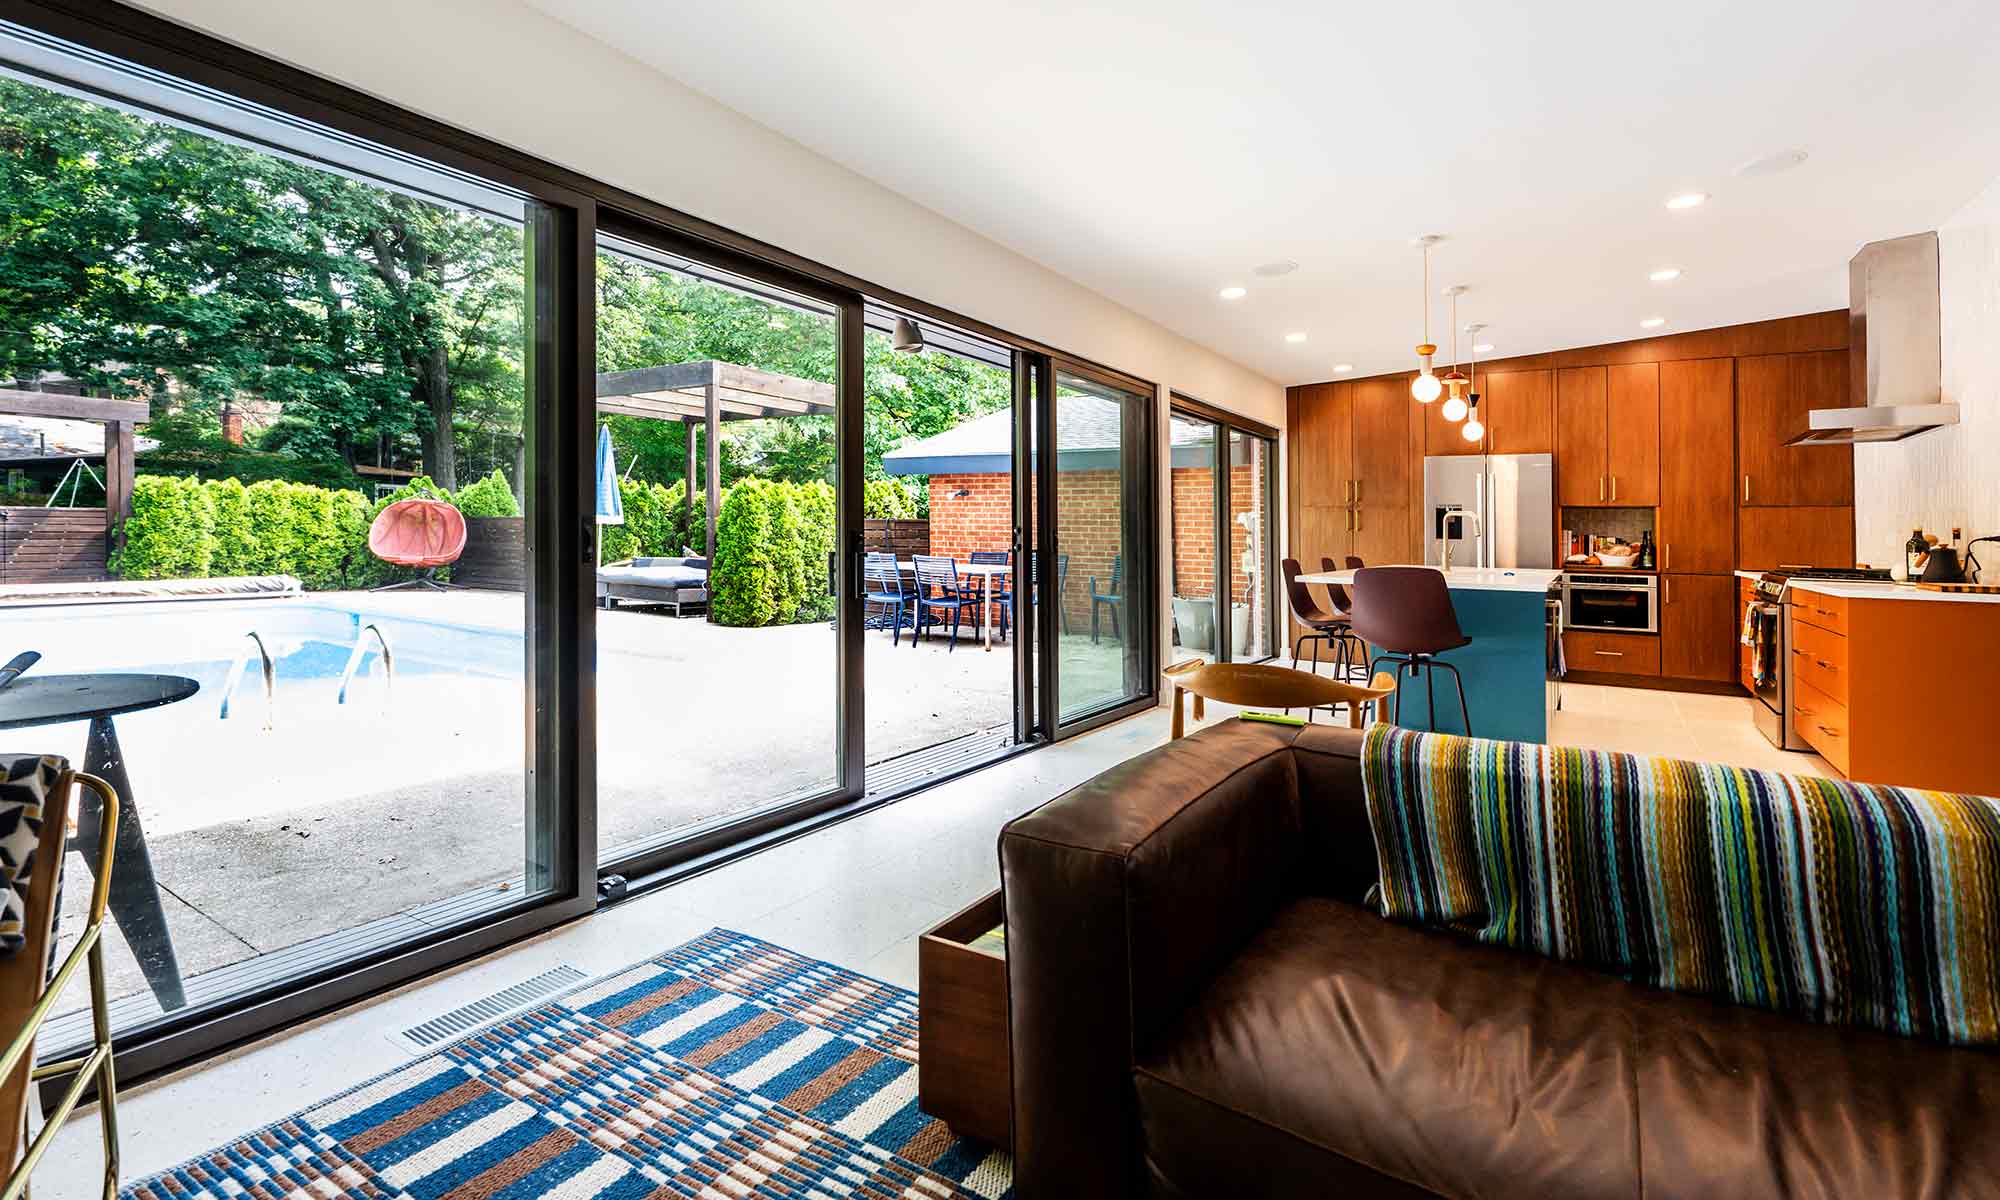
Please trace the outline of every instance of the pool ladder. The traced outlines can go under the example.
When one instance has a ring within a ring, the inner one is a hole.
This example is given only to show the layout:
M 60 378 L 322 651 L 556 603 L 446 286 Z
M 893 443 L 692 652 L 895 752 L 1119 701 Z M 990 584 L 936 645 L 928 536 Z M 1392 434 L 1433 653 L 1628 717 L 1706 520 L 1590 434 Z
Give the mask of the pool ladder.
M 219 719 L 228 719 L 235 693 L 253 654 L 259 660 L 266 701 L 264 730 L 272 730 L 275 720 L 275 662 L 262 636 L 254 630 L 245 634 L 250 646 L 239 653 L 233 661 L 224 683 L 220 704 Z M 384 672 L 385 696 L 393 692 L 394 654 L 385 633 L 374 623 L 368 623 L 358 632 L 342 673 L 336 702 L 345 705 L 351 682 L 365 657 L 367 639 L 372 634 L 380 649 Z
M 267 732 L 273 728 L 275 717 L 275 665 L 269 650 L 258 633 L 251 631 L 245 635 L 252 646 L 240 652 L 233 661 L 224 684 L 220 704 L 219 719 L 229 719 L 234 694 L 253 653 L 260 661 L 266 701 L 264 728 Z
M 372 621 L 359 630 L 342 674 L 337 703 L 345 704 L 350 683 L 365 655 L 365 643 L 371 632 L 380 648 L 384 671 L 385 700 L 393 693 L 394 656 L 385 633 Z

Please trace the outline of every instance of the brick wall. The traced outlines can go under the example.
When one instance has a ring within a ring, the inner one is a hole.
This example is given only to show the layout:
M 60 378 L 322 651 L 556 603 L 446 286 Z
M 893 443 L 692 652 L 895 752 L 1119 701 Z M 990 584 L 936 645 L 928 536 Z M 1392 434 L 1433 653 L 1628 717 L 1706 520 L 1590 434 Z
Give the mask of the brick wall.
M 1086 631 L 1089 619 L 1089 580 L 1095 574 L 1101 589 L 1109 590 L 1112 561 L 1119 554 L 1123 513 L 1119 474 L 1116 470 L 1062 471 L 1057 482 L 1058 553 L 1070 556 L 1063 603 L 1071 630 Z M 966 560 L 973 550 L 1007 550 L 1012 536 L 1012 477 L 1006 472 L 930 476 L 930 532 L 932 553 Z M 1109 613 L 1103 613 L 1107 634 Z

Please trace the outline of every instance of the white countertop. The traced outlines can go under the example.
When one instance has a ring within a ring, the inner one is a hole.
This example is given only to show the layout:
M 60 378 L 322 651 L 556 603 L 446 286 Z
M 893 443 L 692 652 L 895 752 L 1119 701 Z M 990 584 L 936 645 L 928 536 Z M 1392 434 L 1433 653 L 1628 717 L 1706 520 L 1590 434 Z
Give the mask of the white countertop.
M 1550 569 L 1513 568 L 1475 568 L 1455 567 L 1445 574 L 1448 588 L 1462 590 L 1507 591 L 1545 593 L 1563 572 Z M 1355 571 L 1339 571 L 1327 573 L 1300 574 L 1297 578 L 1303 583 L 1347 586 L 1353 584 Z M 1403 566 L 1420 564 L 1382 564 Z M 1440 570 L 1434 566 L 1427 569 Z
M 1908 583 L 1812 579 L 1793 579 L 1787 586 L 1800 590 L 1847 599 L 1884 599 L 1936 602 L 1979 603 L 2000 603 L 2000 594 L 1931 591 Z

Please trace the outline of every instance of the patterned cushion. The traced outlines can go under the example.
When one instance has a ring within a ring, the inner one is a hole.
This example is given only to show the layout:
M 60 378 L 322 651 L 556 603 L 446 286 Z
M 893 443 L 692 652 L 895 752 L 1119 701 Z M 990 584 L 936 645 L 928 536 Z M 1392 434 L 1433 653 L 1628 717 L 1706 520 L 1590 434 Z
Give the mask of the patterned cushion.
M 2000 800 L 1741 769 L 1715 764 L 1433 734 L 1375 726 L 1363 754 L 1364 787 L 1378 851 L 1381 912 L 1392 919 L 1451 927 L 1483 940 L 1616 971 L 1636 981 L 1842 1024 L 1961 1044 L 2000 1044 Z
M 15 954 L 25 945 L 27 897 L 36 872 L 36 854 L 42 838 L 44 805 L 67 765 L 61 757 L 30 755 L 0 756 L 0 958 Z M 60 873 L 60 861 L 53 868 Z

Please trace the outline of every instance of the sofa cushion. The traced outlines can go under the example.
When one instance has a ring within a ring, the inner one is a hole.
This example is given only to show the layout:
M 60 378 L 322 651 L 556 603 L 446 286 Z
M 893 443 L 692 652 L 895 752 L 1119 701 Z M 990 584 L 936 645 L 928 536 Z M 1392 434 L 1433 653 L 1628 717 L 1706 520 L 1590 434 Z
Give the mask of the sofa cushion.
M 1291 902 L 1216 979 L 1159 1043 L 1142 1049 L 1135 1080 L 1147 1169 L 1162 1191 L 1199 1195 L 1258 1194 L 1312 1196 L 1347 1194 L 1560 1197 L 1633 1197 L 1639 1175 L 1639 1126 L 1627 1008 L 1633 988 L 1597 972 L 1386 922 L 1360 906 L 1317 897 Z

